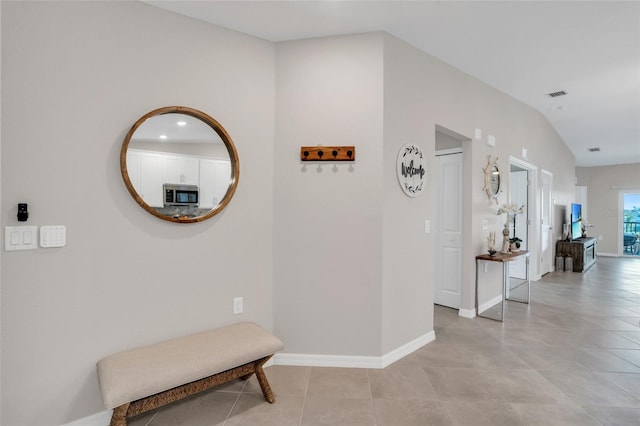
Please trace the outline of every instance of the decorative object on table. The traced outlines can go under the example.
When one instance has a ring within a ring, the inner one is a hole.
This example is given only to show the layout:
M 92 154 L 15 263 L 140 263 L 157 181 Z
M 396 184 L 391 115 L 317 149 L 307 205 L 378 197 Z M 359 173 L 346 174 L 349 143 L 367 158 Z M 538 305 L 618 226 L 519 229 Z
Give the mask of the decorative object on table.
M 503 235 L 503 240 L 502 244 L 501 253 L 506 254 L 510 252 L 509 232 L 508 223 L 505 223 L 502 233 Z
M 494 256 L 497 252 L 495 247 L 496 241 L 495 231 L 491 231 L 488 237 L 487 238 L 488 252 L 490 256 Z
M 519 252 L 522 241 L 520 238 L 516 237 L 513 237 L 509 239 L 510 245 L 510 251 L 513 252 Z
M 574 272 L 573 271 L 573 258 L 570 256 L 566 256 L 564 260 L 564 271 Z
M 587 238 L 587 228 L 593 227 L 593 225 L 588 223 L 584 223 L 583 221 L 582 226 L 582 238 Z
M 483 189 L 486 193 L 490 201 L 494 199 L 497 205 L 498 203 L 498 197 L 501 192 L 501 181 L 500 172 L 497 164 L 498 158 L 497 156 L 492 162 L 492 156 L 488 154 L 487 161 L 487 165 L 482 169 L 484 173 L 484 187 Z
M 509 225 L 513 217 L 524 212 L 526 207 L 523 205 L 518 209 L 515 204 L 508 204 L 504 203 L 497 211 L 497 215 L 506 214 L 506 219 L 505 224 L 503 230 L 503 239 L 502 248 L 501 252 L 505 254 L 510 252 L 509 249 L 510 248 Z
M 405 194 L 410 197 L 416 197 L 422 193 L 425 187 L 426 179 L 426 162 L 422 151 L 417 145 L 411 144 L 406 144 L 400 148 L 397 160 L 397 174 L 400 186 Z
M 570 241 L 571 239 L 570 229 L 569 224 L 565 224 L 567 223 L 563 224 L 563 233 L 562 240 L 565 241 Z

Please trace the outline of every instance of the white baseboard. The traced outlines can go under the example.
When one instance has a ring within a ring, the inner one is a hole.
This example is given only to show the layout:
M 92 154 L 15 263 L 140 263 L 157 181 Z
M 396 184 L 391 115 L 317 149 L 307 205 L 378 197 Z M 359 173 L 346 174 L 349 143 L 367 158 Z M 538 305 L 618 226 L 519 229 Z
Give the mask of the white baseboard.
M 619 254 L 615 253 L 603 253 L 599 252 L 598 251 L 597 256 L 608 257 L 620 257 Z
M 412 353 L 429 343 L 435 340 L 436 336 L 434 331 L 431 331 L 419 337 L 410 342 L 409 342 L 382 356 L 382 368 L 384 368 Z
M 315 354 L 301 354 L 279 353 L 274 356 L 274 365 L 326 367 L 361 368 L 382 369 L 422 347 L 427 344 L 435 340 L 435 332 L 431 331 L 419 337 L 408 343 L 380 357 L 372 356 L 327 355 Z
M 105 410 L 87 417 L 76 420 L 70 423 L 65 423 L 67 424 L 61 426 L 109 426 L 113 410 Z
M 435 340 L 435 332 L 431 331 L 399 347 L 388 353 L 380 357 L 366 356 L 343 356 L 329 355 L 295 354 L 279 353 L 274 355 L 265 366 L 274 365 L 329 367 L 366 368 L 381 369 L 408 355 L 429 343 Z M 90 416 L 66 424 L 61 426 L 108 426 L 110 422 L 113 410 L 106 410 Z
M 502 294 L 501 294 L 497 296 L 484 303 L 479 305 L 478 308 L 478 313 L 482 313 L 483 312 L 502 302 Z
M 463 309 L 461 308 L 460 307 L 458 316 L 471 319 L 476 317 L 476 310 L 474 309 Z
M 362 356 L 319 355 L 311 354 L 279 353 L 274 356 L 274 365 L 296 366 L 331 367 L 360 368 L 381 368 L 381 361 L 380 357 Z

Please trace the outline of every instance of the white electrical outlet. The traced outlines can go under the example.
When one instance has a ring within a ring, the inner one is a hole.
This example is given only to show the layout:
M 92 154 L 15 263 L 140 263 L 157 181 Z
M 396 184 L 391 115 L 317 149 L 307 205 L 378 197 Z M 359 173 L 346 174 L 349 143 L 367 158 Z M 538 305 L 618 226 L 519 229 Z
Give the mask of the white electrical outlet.
M 243 297 L 237 297 L 233 299 L 233 314 L 242 314 L 243 312 Z

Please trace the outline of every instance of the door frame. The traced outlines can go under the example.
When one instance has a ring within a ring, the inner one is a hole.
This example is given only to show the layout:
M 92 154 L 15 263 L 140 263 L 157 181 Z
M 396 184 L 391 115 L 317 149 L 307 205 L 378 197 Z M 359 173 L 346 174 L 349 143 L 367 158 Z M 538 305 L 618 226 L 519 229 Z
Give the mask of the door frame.
M 532 164 L 518 158 L 511 156 L 509 158 L 509 171 L 512 165 L 523 169 L 528 172 L 528 208 L 527 206 L 529 225 L 529 232 L 528 232 L 531 270 L 530 275 L 532 281 L 537 281 L 541 278 L 539 261 L 540 233 L 540 218 L 538 186 L 538 167 Z
M 475 276 L 474 257 L 470 257 L 470 247 L 472 247 L 473 241 L 472 233 L 468 231 L 473 230 L 472 221 L 473 217 L 472 210 L 463 208 L 462 217 L 462 246 L 461 305 L 458 311 L 458 315 L 465 318 L 473 318 L 476 316 L 475 303 Z M 472 170 L 473 146 L 474 140 L 470 137 L 446 127 L 435 123 L 435 133 L 442 133 L 459 141 L 460 145 L 452 149 L 461 150 L 463 155 L 462 176 L 462 205 L 471 205 L 472 201 L 473 174 L 467 171 Z M 441 153 L 448 150 L 443 146 L 441 149 L 435 151 Z M 435 267 L 432 275 L 435 277 Z M 435 284 L 432 289 L 435 293 Z
M 540 269 L 537 271 L 541 277 L 544 273 L 541 269 L 543 251 L 542 253 L 543 235 L 543 226 L 549 227 L 549 252 L 547 261 L 548 261 L 549 272 L 553 272 L 555 269 L 554 254 L 555 250 L 554 243 L 554 226 L 555 200 L 553 196 L 553 188 L 554 176 L 552 172 L 541 168 L 540 198 L 542 201 L 544 195 L 543 186 L 542 184 L 543 176 L 548 176 L 549 180 L 549 194 L 548 199 L 540 202 L 540 228 L 539 249 L 540 261 L 538 265 Z M 549 210 L 549 224 L 543 224 L 542 221 L 544 216 L 542 210 L 546 204 Z
M 619 191 L 618 200 L 618 216 L 617 237 L 618 241 L 617 248 L 617 253 L 619 257 L 633 257 L 637 258 L 639 256 L 633 254 L 629 255 L 624 253 L 624 229 L 623 231 L 624 223 L 624 199 L 626 194 L 636 194 L 640 193 L 640 187 L 627 186 L 629 187 L 618 187 Z
M 529 205 L 530 207 L 529 192 L 529 179 L 530 181 L 529 171 L 515 166 L 511 163 L 509 173 L 509 201 L 517 206 L 524 205 L 525 211 L 522 216 L 516 216 L 516 221 L 521 232 L 514 228 L 513 224 L 514 220 L 511 220 L 509 226 L 511 237 L 516 236 L 521 238 L 524 245 L 521 249 L 530 251 L 531 240 L 529 235 L 531 231 Z M 526 279 L 526 263 L 524 258 L 519 258 L 511 262 L 509 269 L 510 278 Z M 526 188 L 517 188 L 516 182 L 522 180 L 523 177 Z M 519 195 L 524 195 L 525 199 L 523 203 L 514 201 L 514 194 L 516 199 L 520 199 Z M 521 221 L 525 219 L 524 223 Z
M 444 157 L 452 155 L 460 155 L 460 169 L 459 174 L 460 183 L 459 194 L 461 211 L 460 212 L 460 231 L 461 235 L 460 244 L 460 268 L 462 268 L 464 256 L 463 251 L 464 244 L 462 240 L 464 235 L 463 205 L 464 201 L 463 192 L 464 194 L 464 148 L 462 146 L 454 148 L 436 150 L 434 157 L 436 162 L 439 161 L 438 157 Z M 436 245 L 435 249 L 437 252 L 435 255 L 437 260 L 440 254 L 442 247 L 441 241 L 442 209 L 440 200 L 436 201 L 436 216 L 437 220 L 436 229 Z M 459 283 L 459 298 L 457 307 L 442 305 L 460 311 L 462 307 L 463 282 L 462 275 L 462 271 L 460 271 Z M 434 284 L 434 304 L 438 294 L 439 288 L 438 284 Z M 444 186 L 439 182 L 438 187 L 437 196 L 441 195 L 441 188 Z M 441 278 L 437 273 L 438 265 L 436 265 L 434 272 L 437 280 Z M 435 166 L 439 169 L 440 165 Z M 440 177 L 439 172 L 437 177 Z

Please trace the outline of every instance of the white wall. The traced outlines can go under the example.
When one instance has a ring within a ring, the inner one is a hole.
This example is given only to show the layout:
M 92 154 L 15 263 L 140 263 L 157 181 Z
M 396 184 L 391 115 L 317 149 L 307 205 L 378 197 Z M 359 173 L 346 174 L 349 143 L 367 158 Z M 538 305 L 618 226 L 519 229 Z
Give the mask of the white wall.
M 429 108 L 430 102 L 427 98 L 430 82 L 424 67 L 426 55 L 391 36 L 384 35 L 384 156 L 383 161 L 384 187 L 380 196 L 384 200 L 383 237 L 383 301 L 382 354 L 387 353 L 402 345 L 433 331 L 433 317 L 434 233 L 425 234 L 425 220 L 434 221 L 434 175 L 435 129 Z M 421 148 L 426 160 L 426 187 L 418 197 L 412 198 L 405 195 L 399 184 L 397 174 L 397 158 L 402 145 L 412 142 Z
M 127 348 L 244 319 L 256 321 L 270 330 L 273 326 L 272 256 L 275 48 L 270 43 L 192 20 L 137 2 L 2 2 L 2 205 L 2 225 L 16 225 L 17 202 L 29 202 L 29 225 L 67 225 L 67 244 L 64 248 L 2 253 L 2 425 L 59 425 L 103 410 L 94 365 L 103 356 Z M 239 188 L 228 207 L 211 221 L 183 225 L 161 221 L 141 209 L 127 193 L 119 171 L 119 150 L 126 132 L 139 117 L 158 106 L 184 105 L 199 109 L 218 119 L 232 136 L 240 156 Z M 244 296 L 245 315 L 232 316 L 232 297 Z
M 613 255 L 620 254 L 622 245 L 621 236 L 621 224 L 622 211 L 620 210 L 619 199 L 621 192 L 640 192 L 640 163 L 594 167 L 576 167 L 577 185 L 587 186 L 587 198 L 589 203 L 588 222 L 594 226 L 587 230 L 588 235 L 597 237 L 602 236 L 602 240 L 598 242 L 598 252 Z
M 573 199 L 574 158 L 540 113 L 388 35 L 377 33 L 273 44 L 182 17 L 137 2 L 2 3 L 2 225 L 16 225 L 15 204 L 28 201 L 33 225 L 65 224 L 69 230 L 66 248 L 2 254 L 2 423 L 9 425 L 63 424 L 102 410 L 95 374 L 95 362 L 103 356 L 125 348 L 243 319 L 255 320 L 282 337 L 287 353 L 378 357 L 433 330 L 433 239 L 424 232 L 424 219 L 433 219 L 433 181 L 421 197 L 409 200 L 401 192 L 394 172 L 398 148 L 406 142 L 419 143 L 428 155 L 428 175 L 432 169 L 436 124 L 472 139 L 474 127 L 496 136 L 497 146 L 491 149 L 482 141 L 465 142 L 463 309 L 473 309 L 474 257 L 485 249 L 486 232 L 479 228 L 486 217 L 498 231 L 502 224 L 481 188 L 487 154 L 498 155 L 506 172 L 510 155 L 519 156 L 522 145 L 529 148 L 529 162 L 554 173 L 556 200 Z M 218 119 L 233 137 L 240 157 L 240 184 L 231 205 L 212 220 L 185 226 L 161 221 L 140 209 L 128 194 L 119 175 L 118 156 L 122 139 L 131 125 L 144 113 L 166 104 L 196 107 Z M 357 145 L 354 165 L 302 165 L 299 160 L 300 145 Z M 231 316 L 231 299 L 245 297 L 245 315 Z
M 483 218 L 489 220 L 491 228 L 500 232 L 505 218 L 496 216 L 497 207 L 483 194 L 483 171 L 488 153 L 500 157 L 505 185 L 500 202 L 507 202 L 509 156 L 520 156 L 522 146 L 529 148 L 529 160 L 558 174 L 557 197 L 572 197 L 573 185 L 565 176 L 573 176 L 574 157 L 540 113 L 391 36 L 378 33 L 287 42 L 278 44 L 275 212 L 275 330 L 287 343 L 287 353 L 381 356 L 433 330 L 433 236 L 424 233 L 424 219 L 433 220 L 433 187 L 437 182 L 429 181 L 426 194 L 413 200 L 403 195 L 398 185 L 395 168 L 398 150 L 405 142 L 419 143 L 427 155 L 428 171 L 432 169 L 437 124 L 470 139 L 476 126 L 495 136 L 498 143 L 494 149 L 481 141 L 465 142 L 465 218 L 463 310 L 473 310 L 475 297 L 475 255 L 485 251 L 487 231 L 480 230 Z M 300 145 L 356 145 L 357 160 L 352 173 L 345 164 L 330 172 L 332 166 L 303 165 L 299 161 Z M 490 270 L 486 278 L 499 289 L 498 271 Z M 547 159 L 546 152 L 553 152 L 556 159 Z
M 486 252 L 486 237 L 491 230 L 496 230 L 499 245 L 505 216 L 496 217 L 497 205 L 489 201 L 482 189 L 487 155 L 497 156 L 503 175 L 503 193 L 499 198 L 500 205 L 508 201 L 509 185 L 509 156 L 520 158 L 522 146 L 528 148 L 528 162 L 554 173 L 554 197 L 561 202 L 572 199 L 575 162 L 572 154 L 554 130 L 540 113 L 512 98 L 387 34 L 385 41 L 385 146 L 385 173 L 389 173 L 385 188 L 390 195 L 394 184 L 391 175 L 391 167 L 401 141 L 420 143 L 428 153 L 429 161 L 433 161 L 436 126 L 440 126 L 470 139 L 474 138 L 474 129 L 479 128 L 483 133 L 483 139 L 463 142 L 465 171 L 463 196 L 464 202 L 463 279 L 462 310 L 471 311 L 475 304 L 475 255 Z M 389 221 L 385 221 L 393 231 L 388 234 L 410 239 L 407 248 L 420 258 L 422 266 L 409 268 L 415 277 L 424 275 L 424 288 L 411 288 L 418 303 L 423 303 L 428 313 L 433 290 L 433 241 L 427 236 L 428 243 L 422 248 L 424 220 L 433 217 L 433 191 L 429 191 L 420 212 L 411 215 L 390 213 Z M 406 293 L 394 291 L 393 275 L 385 276 L 387 288 L 383 301 L 384 307 L 396 305 L 396 318 L 405 306 L 409 303 L 407 319 L 418 312 L 416 304 L 407 302 Z M 479 278 L 486 283 L 501 283 L 497 268 L 490 268 Z M 398 324 L 392 321 L 388 327 L 389 337 L 395 333 L 398 341 L 409 337 L 396 331 Z M 411 223 L 411 231 L 401 229 L 404 225 L 392 224 L 392 218 Z M 496 138 L 496 147 L 486 145 L 486 137 L 490 134 Z M 481 230 L 483 218 L 489 222 L 489 230 Z M 388 205 L 390 209 L 398 209 L 398 199 Z M 385 263 L 395 255 L 389 251 L 389 256 L 385 255 Z M 422 325 L 422 320 L 419 314 L 416 321 Z M 397 267 L 403 259 L 396 258 Z M 391 250 L 396 250 L 398 246 L 391 245 Z M 427 329 L 433 323 L 426 321 Z M 499 284 L 494 289 L 499 292 Z
M 285 352 L 327 355 L 380 356 L 382 241 L 382 144 L 383 112 L 382 37 L 380 33 L 279 43 L 277 47 L 277 109 L 275 171 L 274 272 L 275 299 L 274 316 L 276 333 L 286 342 Z M 310 164 L 304 166 L 300 161 L 300 146 L 326 145 L 355 145 L 356 157 L 355 164 Z

